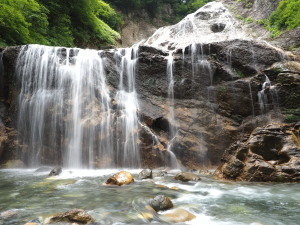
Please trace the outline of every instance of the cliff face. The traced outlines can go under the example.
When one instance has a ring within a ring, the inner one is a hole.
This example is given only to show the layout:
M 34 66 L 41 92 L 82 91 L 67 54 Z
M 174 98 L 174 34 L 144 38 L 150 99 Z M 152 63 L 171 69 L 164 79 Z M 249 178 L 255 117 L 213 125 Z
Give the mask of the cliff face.
M 174 120 L 170 120 L 170 99 L 168 95 L 169 80 L 166 74 L 168 61 L 168 57 L 166 53 L 151 47 L 141 46 L 139 52 L 136 81 L 136 87 L 139 103 L 139 117 L 143 125 L 139 129 L 140 136 L 139 140 L 143 166 L 153 167 L 167 165 L 171 162 L 166 150 L 172 138 L 172 150 L 183 165 L 192 168 L 211 165 L 218 165 L 225 149 L 241 136 L 250 134 L 256 127 L 265 125 L 272 121 L 281 121 L 285 116 L 281 113 L 289 109 L 299 108 L 299 103 L 294 96 L 299 96 L 299 63 L 286 56 L 280 51 L 263 43 L 254 41 L 234 40 L 206 44 L 197 46 L 202 52 L 199 60 L 195 62 L 195 57 L 200 55 L 193 55 L 191 46 L 183 50 L 179 49 L 173 56 L 174 60 Z M 16 158 L 21 155 L 17 150 L 18 144 L 15 140 L 16 134 L 8 136 L 10 130 L 15 127 L 17 117 L 15 113 L 17 94 L 2 98 L 6 104 L 6 114 L 2 114 L 2 121 L 12 121 L 8 123 L 3 123 L 6 127 L 2 136 L 5 141 L 1 159 Z M 108 51 L 103 53 L 106 57 L 105 71 L 109 71 L 107 80 L 112 89 L 117 91 L 119 80 L 113 54 Z M 19 48 L 7 48 L 3 53 L 4 71 L 11 71 L 14 67 Z M 262 90 L 265 79 L 265 74 L 269 76 L 272 87 L 276 89 L 275 98 L 272 91 L 266 91 L 264 103 L 259 102 L 258 93 Z M 52 164 L 61 163 L 60 159 L 62 155 L 51 159 L 51 148 L 44 152 L 47 162 Z M 10 83 L 7 88 L 9 93 L 15 93 L 19 91 L 18 87 Z M 176 129 L 175 137 L 170 132 L 170 126 Z M 92 126 L 102 121 L 96 120 L 88 122 Z M 159 142 L 153 144 L 153 135 L 158 137 Z M 9 77 L 13 73 L 6 73 L 5 77 Z M 230 56 L 230 64 L 227 62 Z
M 258 136 L 255 130 L 272 123 L 284 121 L 294 123 L 299 120 L 300 72 L 300 65 L 297 57 L 263 42 L 241 38 L 233 39 L 240 30 L 240 26 L 221 4 L 217 3 L 208 6 L 176 25 L 165 29 L 175 40 L 164 42 L 166 32 L 159 31 L 140 46 L 134 70 L 131 63 L 121 68 L 122 61 L 119 54 L 130 54 L 129 59 L 135 61 L 134 49 L 92 52 L 99 61 L 100 57 L 110 96 L 106 107 L 100 104 L 103 99 L 102 89 L 92 82 L 88 90 L 83 89 L 82 118 L 79 122 L 83 137 L 83 153 L 87 154 L 102 145 L 102 139 L 111 138 L 113 146 L 119 143 L 123 146 L 127 142 L 120 142 L 119 137 L 124 131 L 120 130 L 126 104 L 116 93 L 120 92 L 120 86 L 125 90 L 132 89 L 129 82 L 128 69 L 133 69 L 135 73 L 134 82 L 138 102 L 137 111 L 130 113 L 138 116 L 138 125 L 134 127 L 133 133 L 137 135 L 132 146 L 138 145 L 142 167 L 173 166 L 173 152 L 181 164 L 189 168 L 200 168 L 204 166 L 216 166 L 220 164 L 223 153 L 225 152 L 220 171 L 219 177 L 229 178 L 236 165 L 232 159 L 244 148 L 233 144 L 240 140 L 246 142 L 251 135 Z M 1 50 L 0 78 L 4 88 L 1 94 L 1 119 L 0 129 L 1 133 L 0 158 L 3 162 L 9 159 L 22 159 L 29 164 L 30 153 L 35 147 L 39 162 L 43 164 L 63 164 L 65 153 L 70 148 L 66 146 L 70 138 L 63 129 L 76 126 L 77 122 L 72 125 L 74 102 L 71 98 L 72 77 L 66 72 L 66 88 L 62 91 L 65 104 L 60 104 L 59 98 L 44 109 L 45 120 L 41 130 L 45 135 L 40 143 L 29 143 L 28 139 L 17 139 L 18 134 L 21 138 L 26 130 L 17 128 L 18 113 L 24 120 L 24 127 L 30 126 L 32 119 L 28 113 L 22 115 L 17 101 L 20 90 L 20 78 L 15 75 L 16 63 L 20 47 L 9 47 Z M 68 54 L 66 48 L 47 48 L 57 59 L 53 70 L 48 70 L 52 77 L 56 71 L 73 71 L 80 50 L 71 49 Z M 92 159 L 92 167 L 104 167 L 114 161 L 118 161 L 121 153 L 111 155 L 106 151 L 106 155 L 96 154 Z M 249 175 L 241 176 L 240 172 L 253 157 L 255 150 L 249 147 L 246 157 L 239 161 L 238 171 L 233 179 L 248 179 Z M 281 163 L 289 163 L 284 159 L 280 160 L 284 146 L 280 145 L 266 147 L 267 151 L 278 147 L 275 159 L 262 156 L 264 161 L 276 161 L 277 168 L 282 168 Z M 200 32 L 192 39 L 199 41 L 189 45 L 185 45 L 188 36 L 193 34 L 193 28 L 208 29 L 204 39 Z M 102 132 L 104 118 L 108 118 L 111 123 L 106 135 L 96 135 Z M 92 72 L 83 74 L 98 82 L 99 74 L 91 68 Z M 26 102 L 34 101 L 33 95 L 29 87 L 28 92 L 23 97 Z M 58 87 L 57 80 L 53 78 L 53 83 L 46 89 L 51 91 Z M 40 79 L 37 72 L 29 74 L 34 81 Z M 31 63 L 38 68 L 42 59 L 38 58 Z M 288 156 L 294 162 L 299 162 L 299 156 Z M 182 25 L 193 24 L 195 26 L 184 26 L 186 33 L 182 35 Z M 93 93 L 93 100 L 87 100 L 88 92 Z M 226 18 L 227 23 L 218 23 L 221 18 Z M 24 67 L 27 61 L 21 60 L 20 68 Z M 49 133 L 53 127 L 57 127 L 54 134 Z M 284 137 L 283 144 L 291 140 Z M 56 126 L 52 121 L 61 121 Z M 32 49 L 28 46 L 23 53 Z M 262 145 L 270 146 L 262 141 Z M 53 139 L 57 144 L 53 146 Z

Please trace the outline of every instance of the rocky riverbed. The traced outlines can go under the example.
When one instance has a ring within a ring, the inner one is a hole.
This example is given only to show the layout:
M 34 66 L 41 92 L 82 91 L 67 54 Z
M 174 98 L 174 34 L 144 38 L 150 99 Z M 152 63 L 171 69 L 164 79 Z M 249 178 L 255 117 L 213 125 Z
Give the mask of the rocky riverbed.
M 50 168 L 40 168 L 39 170 L 29 169 L 0 170 L 1 187 L 0 204 L 0 225 L 38 224 L 37 220 L 42 224 L 50 223 L 56 225 L 83 224 L 87 223 L 91 225 L 132 224 L 176 224 L 187 224 L 225 225 L 234 224 L 242 225 L 257 224 L 269 224 L 288 225 L 297 224 L 299 218 L 297 214 L 300 196 L 298 190 L 300 184 L 260 183 L 253 183 L 220 181 L 215 179 L 209 174 L 202 172 L 194 172 L 194 174 L 201 177 L 201 181 L 191 181 L 185 182 L 174 179 L 175 175 L 180 171 L 153 170 L 153 179 L 139 179 L 140 170 L 126 170 L 134 176 L 134 183 L 120 186 L 116 185 L 105 185 L 106 180 L 121 170 L 74 170 L 64 169 L 60 175 L 49 178 Z M 152 209 L 152 204 L 163 203 L 168 208 L 156 211 Z M 173 204 L 166 203 L 170 200 Z

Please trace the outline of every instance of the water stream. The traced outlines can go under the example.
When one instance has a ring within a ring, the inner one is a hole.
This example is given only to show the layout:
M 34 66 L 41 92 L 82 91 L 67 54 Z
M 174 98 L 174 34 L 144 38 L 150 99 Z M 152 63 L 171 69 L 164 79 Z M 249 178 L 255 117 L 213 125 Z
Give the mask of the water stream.
M 163 177 L 156 177 L 152 180 L 136 180 L 133 184 L 119 187 L 107 186 L 102 185 L 108 177 L 118 170 L 71 170 L 65 169 L 62 174 L 55 178 L 47 178 L 48 172 L 36 172 L 32 169 L 0 170 L 0 187 L 1 191 L 0 200 L 0 214 L 8 209 L 16 212 L 15 216 L 8 218 L 0 217 L 0 225 L 19 225 L 36 218 L 42 221 L 50 214 L 64 212 L 73 208 L 83 208 L 99 222 L 104 225 L 117 225 L 163 224 L 168 224 L 160 220 L 160 215 L 152 221 L 148 221 L 139 214 L 143 209 L 140 203 L 148 200 L 159 194 L 165 195 L 171 198 L 175 208 L 185 209 L 197 216 L 193 221 L 177 224 L 234 225 L 248 225 L 256 223 L 268 225 L 297 225 L 300 219 L 299 214 L 300 199 L 299 184 L 250 183 L 232 182 L 224 182 L 215 180 L 208 176 L 202 176 L 202 181 L 183 183 L 173 179 L 174 171 Z M 136 178 L 139 170 L 130 170 Z M 168 189 L 175 186 L 179 189 Z

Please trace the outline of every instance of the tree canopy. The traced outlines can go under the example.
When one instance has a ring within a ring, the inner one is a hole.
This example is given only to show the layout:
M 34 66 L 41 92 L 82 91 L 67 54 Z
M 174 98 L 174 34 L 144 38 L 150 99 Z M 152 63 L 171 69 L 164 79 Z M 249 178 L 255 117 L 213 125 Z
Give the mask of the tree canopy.
M 101 0 L 67 0 L 63 1 L 59 0 L 18 0 L 14 1 L 8 0 L 0 0 L 0 46 L 33 43 L 55 45 L 72 46 L 76 45 L 81 46 L 90 43 L 99 46 L 110 44 L 114 44 L 120 37 L 117 31 L 122 23 L 122 17 L 112 8 L 108 4 Z

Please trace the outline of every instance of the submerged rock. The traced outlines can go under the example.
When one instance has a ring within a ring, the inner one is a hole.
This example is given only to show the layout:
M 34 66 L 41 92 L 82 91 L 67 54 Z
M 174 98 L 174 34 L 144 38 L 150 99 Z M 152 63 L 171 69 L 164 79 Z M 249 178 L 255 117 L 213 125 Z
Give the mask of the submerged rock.
M 197 175 L 191 172 L 183 172 L 176 174 L 177 175 L 173 178 L 175 179 L 178 180 L 185 182 L 192 181 L 197 181 L 201 180 L 200 176 Z
M 134 182 L 134 179 L 131 173 L 127 171 L 122 171 L 120 172 L 119 172 L 110 177 L 106 182 L 106 184 L 113 185 L 117 185 L 119 186 L 129 184 Z
M 6 210 L 8 211 L 4 211 L 0 213 L 0 219 L 6 219 L 17 216 L 18 212 L 17 214 L 17 210 Z
M 25 225 L 41 225 L 41 222 L 37 219 L 33 219 L 35 220 L 32 220 L 26 223 Z
M 171 199 L 163 195 L 159 195 L 157 196 L 149 202 L 150 206 L 156 211 L 165 210 L 169 209 L 173 207 L 173 203 L 172 203 Z
M 271 124 L 264 127 L 260 127 L 254 130 L 254 131 L 248 139 L 234 143 L 231 147 L 227 149 L 222 159 L 222 163 L 216 171 L 215 174 L 220 178 L 235 180 L 256 181 L 291 182 L 300 182 L 300 137 L 299 130 L 297 130 L 290 125 L 276 124 Z
M 172 210 L 165 212 L 167 213 L 162 214 L 160 218 L 168 222 L 173 223 L 186 222 L 192 220 L 196 218 L 196 216 L 188 211 L 183 209 L 174 209 Z
M 67 212 L 54 215 L 46 219 L 44 223 L 47 224 L 63 222 L 67 222 L 71 223 L 76 222 L 74 223 L 86 224 L 90 222 L 93 222 L 94 220 L 87 212 L 81 209 L 72 209 L 68 211 Z
M 49 176 L 57 176 L 62 172 L 62 168 L 60 167 L 56 167 L 54 168 L 50 171 Z
M 141 179 L 152 179 L 153 178 L 152 175 L 152 170 L 150 169 L 144 169 L 139 173 L 138 178 Z

